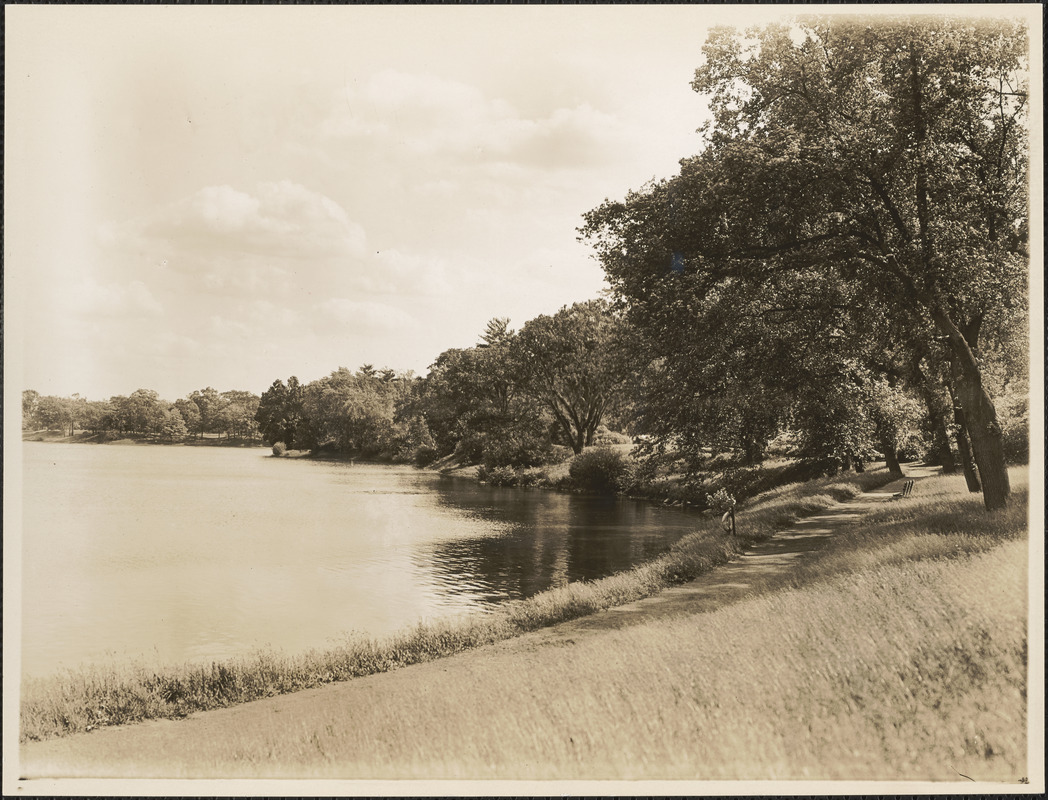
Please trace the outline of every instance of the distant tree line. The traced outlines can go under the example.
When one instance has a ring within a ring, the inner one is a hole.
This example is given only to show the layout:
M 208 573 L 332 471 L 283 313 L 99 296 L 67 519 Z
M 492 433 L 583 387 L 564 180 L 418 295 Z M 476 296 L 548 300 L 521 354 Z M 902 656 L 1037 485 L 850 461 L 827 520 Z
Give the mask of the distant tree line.
M 505 318 L 491 319 L 474 347 L 445 350 L 423 377 L 366 364 L 354 372 L 344 367 L 303 386 L 296 377 L 276 380 L 260 397 L 245 391 L 219 392 L 208 386 L 170 404 L 148 389 L 98 402 L 23 392 L 23 426 L 28 429 L 83 430 L 109 438 L 134 435 L 171 443 L 207 435 L 261 441 L 284 448 L 425 465 L 443 456 L 489 468 L 530 468 L 576 456 L 594 444 L 640 442 L 633 455 L 642 475 L 667 466 L 686 475 L 713 468 L 756 467 L 770 456 L 809 462 L 820 470 L 863 469 L 865 462 L 882 458 L 897 472 L 900 459 L 922 458 L 950 470 L 963 469 L 977 491 L 978 473 L 954 404 L 949 361 L 933 333 L 892 321 L 881 305 L 847 282 L 770 281 L 758 289 L 737 283 L 699 300 L 660 303 L 648 318 L 637 304 L 616 307 L 604 299 L 578 303 L 530 320 L 516 332 Z M 1001 419 L 1009 459 L 1022 462 L 1028 452 L 1025 317 L 1017 309 L 986 318 L 982 370 L 1003 399 Z
M 114 396 L 107 400 L 91 401 L 75 393 L 72 397 L 42 396 L 34 390 L 24 390 L 22 397 L 22 430 L 45 430 L 66 432 L 71 437 L 78 429 L 107 439 L 128 436 L 146 437 L 165 442 L 181 442 L 193 437 L 202 438 L 208 434 L 249 441 L 261 439 L 254 418 L 260 398 L 251 392 L 235 390 L 220 393 L 208 386 L 172 403 L 160 398 L 157 391 L 140 388 L 128 396 Z

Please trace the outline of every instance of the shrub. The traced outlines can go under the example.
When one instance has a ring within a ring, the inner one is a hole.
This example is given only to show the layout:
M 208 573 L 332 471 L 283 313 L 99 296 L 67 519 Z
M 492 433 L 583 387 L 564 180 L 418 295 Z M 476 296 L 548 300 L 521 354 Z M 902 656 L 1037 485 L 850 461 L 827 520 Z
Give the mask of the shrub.
M 464 464 L 476 464 L 483 458 L 485 446 L 485 436 L 479 432 L 473 432 L 468 434 L 457 443 L 454 452 L 456 458 Z
M 487 472 L 487 483 L 492 486 L 505 486 L 509 487 L 516 486 L 519 481 L 517 472 L 513 468 L 506 466 L 497 466 Z
M 416 466 L 423 467 L 427 466 L 437 459 L 438 453 L 436 447 L 424 445 L 420 445 L 415 451 L 414 456 L 414 462 Z
M 286 452 L 287 448 L 284 442 L 276 442 L 272 448 L 272 452 L 274 456 L 283 456 Z
M 604 445 L 625 444 L 631 443 L 630 437 L 625 434 L 610 430 L 605 425 L 600 425 L 595 432 L 593 443 L 598 446 Z
M 533 467 L 549 463 L 552 449 L 551 443 L 543 428 L 532 421 L 525 419 L 493 432 L 488 436 L 484 449 L 483 463 L 489 468 L 502 466 Z
M 560 491 L 569 491 L 574 488 L 574 484 L 570 475 L 565 474 L 553 479 L 549 479 L 549 485 L 553 488 Z
M 607 448 L 598 447 L 585 450 L 574 458 L 569 467 L 569 474 L 574 485 L 582 491 L 604 494 L 613 494 L 619 491 L 628 472 L 629 460 L 621 452 Z
M 551 446 L 547 463 L 552 464 L 559 464 L 569 460 L 573 457 L 573 452 L 570 447 L 554 444 Z
M 517 478 L 519 487 L 530 487 L 540 485 L 549 485 L 550 483 L 546 470 L 535 468 L 521 470 L 518 474 Z

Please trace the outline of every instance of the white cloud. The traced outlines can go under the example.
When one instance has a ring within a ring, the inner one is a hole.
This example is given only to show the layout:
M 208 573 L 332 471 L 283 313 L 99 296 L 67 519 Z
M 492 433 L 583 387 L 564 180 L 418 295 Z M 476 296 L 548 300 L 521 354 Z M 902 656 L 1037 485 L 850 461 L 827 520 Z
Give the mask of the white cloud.
M 438 256 L 406 253 L 396 249 L 388 249 L 375 254 L 372 267 L 367 273 L 366 278 L 373 290 L 377 292 L 431 297 L 445 295 L 451 290 L 450 277 L 451 271 L 446 259 Z
M 134 280 L 127 284 L 114 283 L 102 284 L 90 279 L 85 279 L 69 286 L 69 301 L 70 311 L 74 308 L 78 314 L 105 317 L 150 317 L 163 314 L 164 310 L 147 286 L 141 281 Z
M 471 345 L 492 316 L 512 316 L 515 325 L 601 290 L 601 274 L 575 239 L 581 212 L 657 174 L 670 174 L 694 138 L 696 95 L 687 87 L 700 54 L 702 24 L 710 11 L 664 8 L 659 21 L 639 25 L 637 7 L 600 15 L 536 9 L 514 13 L 511 24 L 491 16 L 462 25 L 455 16 L 353 15 L 296 28 L 310 48 L 280 48 L 288 33 L 285 23 L 245 27 L 232 18 L 202 40 L 197 26 L 120 25 L 87 40 L 67 26 L 48 28 L 56 47 L 43 49 L 32 74 L 32 104 L 17 115 L 26 159 L 10 241 L 33 286 L 25 337 L 38 384 L 51 371 L 73 391 L 127 391 L 144 384 L 175 396 L 207 384 L 262 389 L 278 376 L 320 377 L 339 364 L 372 362 L 421 369 L 446 347 Z M 84 124 L 71 135 L 62 100 L 71 97 Z M 43 55 L 71 47 L 79 57 L 63 65 Z
M 218 338 L 221 342 L 226 342 L 231 339 L 246 339 L 258 332 L 254 327 L 239 321 L 218 315 L 212 315 L 209 321 L 209 336 Z
M 417 323 L 413 317 L 402 309 L 381 302 L 369 301 L 360 301 L 338 297 L 323 301 L 316 306 L 317 315 L 315 321 L 318 332 L 326 332 L 338 330 L 355 333 L 370 333 L 393 332 L 415 327 Z
M 478 88 L 432 75 L 411 74 L 386 69 L 370 77 L 360 89 L 342 88 L 332 102 L 331 113 L 319 128 L 324 136 L 333 138 L 370 139 L 377 144 L 415 156 L 452 158 L 474 162 L 502 161 L 543 168 L 579 168 L 607 162 L 630 139 L 630 133 L 620 120 L 585 104 L 557 109 L 548 115 L 529 118 L 504 99 L 486 97 Z
M 248 302 L 243 313 L 245 318 L 257 326 L 263 326 L 271 331 L 292 330 L 301 324 L 301 317 L 295 310 L 267 299 L 256 299 Z
M 108 226 L 99 231 L 102 243 L 138 246 L 163 244 L 167 251 L 206 251 L 288 258 L 355 257 L 365 253 L 366 238 L 362 227 L 351 220 L 341 206 L 329 198 L 288 180 L 259 184 L 250 193 L 227 185 L 208 186 L 144 219 L 134 220 L 121 226 Z

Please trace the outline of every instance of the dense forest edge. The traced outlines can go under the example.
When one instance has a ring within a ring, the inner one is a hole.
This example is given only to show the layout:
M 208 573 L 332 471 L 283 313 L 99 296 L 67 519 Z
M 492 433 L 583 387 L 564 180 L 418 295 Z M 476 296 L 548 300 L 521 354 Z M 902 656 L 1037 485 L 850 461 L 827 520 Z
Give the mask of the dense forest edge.
M 557 466 L 570 462 L 569 478 L 575 489 L 653 495 L 703 505 L 713 472 L 728 494 L 749 494 L 768 469 L 794 469 L 798 477 L 856 471 L 878 458 L 897 476 L 904 460 L 919 459 L 962 474 L 990 511 L 1006 507 L 1010 491 L 1007 466 L 1029 459 L 1028 36 L 1023 24 L 1005 19 L 899 17 L 874 27 L 858 19 L 814 16 L 743 32 L 724 27 L 709 34 L 692 86 L 709 104 L 713 117 L 701 130 L 701 152 L 680 161 L 680 171 L 586 212 L 578 232 L 605 270 L 608 295 L 535 317 L 514 332 L 505 318 L 492 318 L 474 347 L 445 350 L 423 377 L 365 364 L 354 372 L 342 366 L 320 380 L 277 379 L 262 394 L 206 388 L 169 403 L 147 389 L 102 401 L 23 394 L 23 428 L 86 432 L 93 441 L 266 443 L 280 456 L 297 451 L 429 466 L 436 462 L 475 465 L 481 479 L 502 485 L 567 484 Z

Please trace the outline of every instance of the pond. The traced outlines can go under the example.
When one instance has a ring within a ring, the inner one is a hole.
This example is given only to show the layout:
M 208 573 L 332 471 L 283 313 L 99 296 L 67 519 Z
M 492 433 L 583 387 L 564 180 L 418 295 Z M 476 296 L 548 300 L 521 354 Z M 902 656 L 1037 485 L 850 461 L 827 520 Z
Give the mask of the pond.
M 38 676 L 83 664 L 135 659 L 158 664 L 220 659 L 271 646 L 291 653 L 333 644 L 354 632 L 378 637 L 434 617 L 489 610 L 508 600 L 524 598 L 565 583 L 602 577 L 655 557 L 698 524 L 693 514 L 622 499 L 588 498 L 535 489 L 494 488 L 409 467 L 275 458 L 264 448 L 110 446 L 26 442 L 23 446 L 22 631 L 23 673 Z

